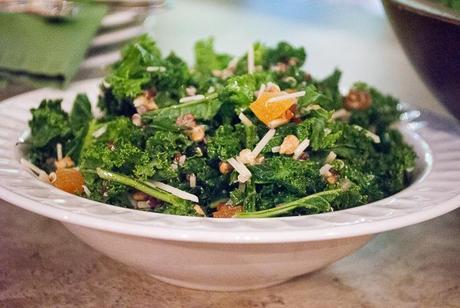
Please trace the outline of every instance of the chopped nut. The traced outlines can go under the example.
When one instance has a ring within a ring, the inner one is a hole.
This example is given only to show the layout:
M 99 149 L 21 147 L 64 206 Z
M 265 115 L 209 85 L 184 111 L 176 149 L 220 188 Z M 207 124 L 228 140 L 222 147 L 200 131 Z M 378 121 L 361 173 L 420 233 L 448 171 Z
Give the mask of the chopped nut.
M 147 112 L 147 109 L 145 105 L 141 105 L 136 108 L 137 113 L 141 115 Z
M 219 169 L 220 173 L 225 174 L 227 174 L 233 170 L 233 167 L 227 162 L 223 161 L 219 163 Z
M 224 203 L 222 203 L 217 206 L 217 211 L 214 212 L 213 215 L 214 218 L 230 218 L 243 211 L 241 206 L 234 206 L 228 205 Z
M 133 114 L 131 119 L 133 124 L 138 127 L 142 126 L 142 122 L 141 115 L 137 113 L 135 114 Z
M 143 92 L 143 94 L 139 96 L 134 99 L 133 104 L 135 107 L 137 111 L 137 113 L 142 114 L 148 111 L 158 109 L 158 107 L 154 101 L 154 97 L 153 99 L 155 93 L 151 90 L 148 90 Z
M 188 113 L 178 117 L 176 120 L 176 125 L 182 127 L 187 128 L 191 128 L 196 127 L 196 123 L 195 118 L 192 113 Z
M 190 86 L 186 88 L 185 91 L 187 96 L 192 96 L 196 95 L 197 91 L 196 87 L 192 86 Z
M 136 208 L 139 209 L 150 209 L 150 205 L 149 201 L 138 201 L 136 204 Z
M 58 160 L 54 162 L 56 169 L 65 168 L 70 168 L 74 166 L 74 162 L 73 161 L 69 156 L 66 156 L 60 160 Z
M 303 152 L 299 157 L 298 160 L 308 160 L 309 158 L 309 154 L 307 152 Z
M 285 137 L 280 147 L 279 153 L 282 154 L 290 155 L 294 153 L 295 150 L 300 143 L 299 139 L 294 135 L 289 135 Z
M 197 215 L 202 216 L 206 216 L 206 215 L 200 205 L 196 204 L 193 207 Z
M 191 130 L 190 136 L 191 140 L 195 142 L 199 142 L 203 140 L 205 136 L 205 128 L 203 125 L 200 125 L 193 127 Z
M 290 57 L 292 58 L 289 58 L 288 63 L 288 65 L 293 66 L 298 64 L 299 62 L 300 61 L 296 58 L 294 57 Z
M 280 62 L 275 65 L 271 67 L 271 70 L 278 73 L 285 73 L 288 69 L 288 65 L 284 63 Z
M 265 157 L 261 155 L 260 155 L 256 157 L 255 160 L 254 164 L 257 165 L 261 164 L 265 161 Z
M 242 150 L 241 150 L 237 159 L 240 162 L 244 164 L 254 164 L 255 160 L 255 158 L 253 155 L 251 150 L 249 149 L 244 149 Z
M 137 191 L 132 194 L 132 198 L 136 201 L 144 201 L 148 200 L 149 196 L 143 192 L 139 191 Z
M 276 93 L 281 91 L 279 86 L 277 84 L 270 82 L 266 85 L 264 92 Z
M 152 100 L 153 101 L 150 101 L 146 104 L 144 105 L 147 110 L 148 111 L 157 110 L 158 108 L 157 104 Z
M 331 175 L 326 178 L 326 181 L 330 184 L 335 184 L 337 181 L 337 175 L 332 173 L 331 174 Z
M 371 106 L 372 102 L 372 98 L 369 92 L 368 91 L 352 89 L 345 98 L 344 103 L 344 108 L 348 110 L 363 110 L 367 109 Z

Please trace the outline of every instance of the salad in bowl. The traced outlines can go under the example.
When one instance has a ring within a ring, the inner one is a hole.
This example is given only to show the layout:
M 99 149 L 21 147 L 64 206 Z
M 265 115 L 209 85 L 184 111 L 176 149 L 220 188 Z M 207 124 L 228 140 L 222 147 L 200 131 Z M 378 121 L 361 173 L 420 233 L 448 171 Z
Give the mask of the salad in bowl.
M 213 39 L 198 41 L 195 46 L 195 64 L 190 67 L 173 52 L 164 58 L 152 38 L 145 35 L 138 38 L 123 49 L 121 60 L 114 64 L 100 86 L 98 102 L 99 111 L 94 113 L 88 97 L 83 93 L 77 95 L 70 113 L 63 110 L 59 99 L 44 99 L 37 108 L 31 108 L 30 135 L 25 139 L 26 157 L 21 162 L 42 180 L 62 190 L 97 201 L 123 207 L 166 214 L 223 218 L 258 218 L 317 214 L 355 207 L 385 198 L 400 191 L 409 185 L 417 156 L 393 124 L 398 121 L 401 113 L 398 100 L 362 82 L 355 83 L 343 96 L 339 86 L 341 73 L 337 70 L 325 79 L 315 79 L 302 68 L 307 56 L 304 48 L 281 42 L 272 47 L 256 42 L 241 58 L 214 51 Z

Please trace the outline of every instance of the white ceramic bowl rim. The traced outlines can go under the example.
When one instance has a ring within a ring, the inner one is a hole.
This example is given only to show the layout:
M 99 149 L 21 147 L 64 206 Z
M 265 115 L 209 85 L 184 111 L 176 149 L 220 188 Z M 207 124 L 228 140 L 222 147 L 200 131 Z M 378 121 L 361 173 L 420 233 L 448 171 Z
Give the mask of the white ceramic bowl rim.
M 460 204 L 460 127 L 453 121 L 441 127 L 434 127 L 432 120 L 401 124 L 401 131 L 415 147 L 425 167 L 414 184 L 399 193 L 377 202 L 354 208 L 325 214 L 279 218 L 257 219 L 221 219 L 177 216 L 145 212 L 108 205 L 71 195 L 39 181 L 28 172 L 19 164 L 20 152 L 14 145 L 17 139 L 25 129 L 30 115 L 29 109 L 38 105 L 42 98 L 64 98 L 64 105 L 68 108 L 76 93 L 87 92 L 92 101 L 96 100 L 100 80 L 88 80 L 72 84 L 67 91 L 45 89 L 37 90 L 11 98 L 0 104 L 0 113 L 2 120 L 0 124 L 0 198 L 29 211 L 64 222 L 116 233 L 167 240 L 215 243 L 281 243 L 335 239 L 377 233 L 421 222 L 441 215 L 457 208 Z

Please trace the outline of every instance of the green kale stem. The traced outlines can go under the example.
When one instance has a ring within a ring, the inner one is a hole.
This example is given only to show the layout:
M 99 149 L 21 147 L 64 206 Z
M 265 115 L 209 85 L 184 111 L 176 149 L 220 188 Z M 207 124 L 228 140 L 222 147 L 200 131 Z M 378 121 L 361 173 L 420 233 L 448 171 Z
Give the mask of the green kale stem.
M 240 218 L 265 218 L 279 216 L 288 213 L 297 208 L 303 208 L 310 209 L 316 212 L 324 212 L 332 210 L 329 202 L 328 202 L 331 196 L 336 196 L 340 194 L 344 190 L 340 189 L 336 189 L 334 190 L 324 191 L 301 198 L 290 202 L 284 203 L 272 208 L 265 210 L 250 212 L 243 212 L 236 215 L 233 217 Z M 320 201 L 320 206 L 318 206 L 318 201 Z M 325 208 L 320 208 L 322 206 Z
M 101 178 L 109 181 L 113 181 L 133 188 L 143 192 L 148 195 L 168 203 L 178 205 L 185 205 L 189 202 L 162 190 L 153 187 L 126 176 L 116 173 L 97 168 L 96 171 L 97 175 Z

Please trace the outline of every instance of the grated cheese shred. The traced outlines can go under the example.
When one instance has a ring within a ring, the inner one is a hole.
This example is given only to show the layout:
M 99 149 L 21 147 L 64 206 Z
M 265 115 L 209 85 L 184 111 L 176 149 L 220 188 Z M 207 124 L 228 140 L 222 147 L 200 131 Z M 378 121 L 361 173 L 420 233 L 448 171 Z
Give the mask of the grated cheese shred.
M 149 181 L 145 183 L 152 185 L 150 186 L 157 188 L 158 188 L 165 191 L 170 193 L 182 199 L 187 200 L 198 203 L 199 201 L 198 197 L 197 196 L 181 190 L 179 189 L 164 183 L 156 181 Z
M 310 144 L 310 140 L 307 138 L 305 138 L 296 148 L 294 151 L 293 158 L 293 159 L 297 160 L 308 147 Z
M 239 118 L 243 125 L 247 126 L 248 127 L 253 126 L 253 124 L 251 120 L 243 113 L 240 113 L 239 116 Z
M 56 146 L 57 155 L 57 159 L 58 161 L 62 160 L 63 156 L 62 145 L 61 143 L 57 143 Z
M 249 74 L 253 74 L 255 70 L 254 57 L 254 50 L 252 45 L 251 45 L 248 51 L 247 59 L 248 67 L 247 66 L 248 72 Z
M 179 101 L 180 103 L 184 103 L 196 101 L 205 99 L 205 96 L 200 94 L 201 95 L 196 95 L 192 96 L 182 97 Z
M 255 147 L 252 152 L 253 157 L 257 157 L 261 152 L 263 149 L 275 135 L 276 131 L 274 128 L 272 128 L 268 130 L 268 131 L 262 138 Z
M 305 91 L 298 91 L 300 92 L 296 92 L 287 94 L 274 97 L 273 97 L 268 100 L 267 99 L 267 103 L 272 103 L 284 100 L 297 98 L 305 95 Z

